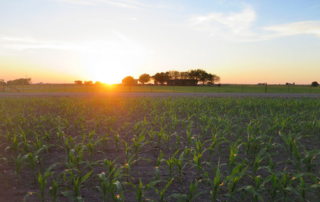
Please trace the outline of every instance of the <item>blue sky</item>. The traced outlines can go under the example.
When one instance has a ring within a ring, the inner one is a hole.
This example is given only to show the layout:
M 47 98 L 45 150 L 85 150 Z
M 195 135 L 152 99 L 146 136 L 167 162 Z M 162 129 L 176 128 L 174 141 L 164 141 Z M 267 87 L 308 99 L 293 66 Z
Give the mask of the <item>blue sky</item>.
M 194 1 L 106 0 L 14 0 L 8 1 L 0 0 L 0 63 L 1 79 L 10 80 L 28 75 L 36 82 L 70 83 L 77 79 L 117 83 L 125 76 L 130 75 L 137 77 L 143 73 L 153 74 L 160 71 L 176 70 L 183 71 L 197 68 L 201 68 L 220 76 L 222 83 L 256 83 L 260 82 L 277 83 L 293 82 L 306 84 L 316 80 L 320 81 L 320 25 L 320 1 L 260 1 L 221 0 L 215 1 L 202 0 Z

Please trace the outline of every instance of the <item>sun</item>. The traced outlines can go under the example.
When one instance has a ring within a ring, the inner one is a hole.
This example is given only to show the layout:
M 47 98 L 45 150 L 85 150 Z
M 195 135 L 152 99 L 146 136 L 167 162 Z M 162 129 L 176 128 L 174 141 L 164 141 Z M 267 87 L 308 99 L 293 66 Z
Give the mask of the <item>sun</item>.
M 137 48 L 133 45 L 129 43 L 125 45 L 119 46 L 117 44 L 106 46 L 108 45 L 104 45 L 98 44 L 91 48 L 95 51 L 84 52 L 81 56 L 81 64 L 85 71 L 86 75 L 84 75 L 84 78 L 87 78 L 93 81 L 99 81 L 103 83 L 112 84 L 121 83 L 122 79 L 127 76 L 134 76 L 134 74 L 139 72 L 139 68 L 140 68 L 147 54 L 143 51 Z
M 98 81 L 103 82 L 101 83 L 114 84 L 121 83 L 122 79 L 125 77 L 133 74 L 135 69 L 137 68 L 138 64 L 133 62 L 129 58 L 115 57 L 106 57 L 102 55 L 98 54 L 87 54 L 83 59 L 83 64 L 85 71 L 87 75 L 84 75 L 84 77 L 89 79 L 93 81 L 93 82 Z

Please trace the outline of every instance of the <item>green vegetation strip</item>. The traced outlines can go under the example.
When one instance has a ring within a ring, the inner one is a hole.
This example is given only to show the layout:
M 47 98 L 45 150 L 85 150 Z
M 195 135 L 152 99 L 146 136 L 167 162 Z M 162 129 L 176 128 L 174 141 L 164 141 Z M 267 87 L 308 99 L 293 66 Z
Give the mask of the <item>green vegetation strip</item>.
M 299 86 L 271 85 L 266 87 L 263 85 L 222 85 L 221 87 L 217 86 L 157 86 L 145 85 L 133 86 L 111 85 L 59 85 L 45 85 L 17 85 L 3 88 L 5 89 L 0 91 L 0 93 L 7 92 L 17 92 L 17 90 L 20 92 L 32 92 L 30 93 L 43 92 L 48 93 L 52 92 L 56 93 L 63 92 L 73 93 L 78 92 L 86 93 L 84 92 L 93 93 L 114 93 L 141 92 L 172 93 L 288 93 L 315 94 L 320 93 L 320 87 L 303 86 Z

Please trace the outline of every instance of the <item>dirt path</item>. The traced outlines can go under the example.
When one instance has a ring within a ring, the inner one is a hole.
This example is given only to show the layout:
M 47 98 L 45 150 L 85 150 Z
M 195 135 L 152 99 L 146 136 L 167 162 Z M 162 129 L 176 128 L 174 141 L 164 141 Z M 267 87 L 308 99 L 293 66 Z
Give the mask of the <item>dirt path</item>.
M 169 96 L 174 97 L 257 97 L 286 98 L 299 98 L 303 97 L 320 98 L 320 94 L 300 94 L 280 93 L 0 93 L 0 98 L 5 97 L 111 97 L 167 97 Z

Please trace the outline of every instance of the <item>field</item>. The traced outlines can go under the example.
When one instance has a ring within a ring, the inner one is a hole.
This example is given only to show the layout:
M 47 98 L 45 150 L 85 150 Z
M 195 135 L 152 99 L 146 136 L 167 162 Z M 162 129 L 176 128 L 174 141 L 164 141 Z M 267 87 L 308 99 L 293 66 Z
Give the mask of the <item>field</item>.
M 221 87 L 215 86 L 151 86 L 145 85 L 133 86 L 111 85 L 102 85 L 98 86 L 96 85 L 88 86 L 82 85 L 82 86 L 70 84 L 45 84 L 43 85 L 31 85 L 9 86 L 12 88 L 6 87 L 4 89 L 0 87 L 0 92 L 17 92 L 17 90 L 20 92 L 49 92 L 53 93 L 64 92 L 73 93 L 77 92 L 98 93 L 118 93 L 135 92 L 172 93 L 170 92 L 179 93 L 266 93 L 301 93 L 308 94 L 312 93 L 315 94 L 320 93 L 320 87 L 301 86 L 269 85 L 266 87 L 262 85 L 222 85 Z
M 134 98 L 116 97 L 100 98 L 96 97 L 86 98 L 39 98 L 35 97 L 21 98 L 11 98 L 0 98 L 1 121 L 0 138 L 0 201 L 167 201 L 319 201 L 320 197 L 319 163 L 320 121 L 319 100 L 310 98 L 221 98 L 202 97 L 148 98 L 138 97 Z

